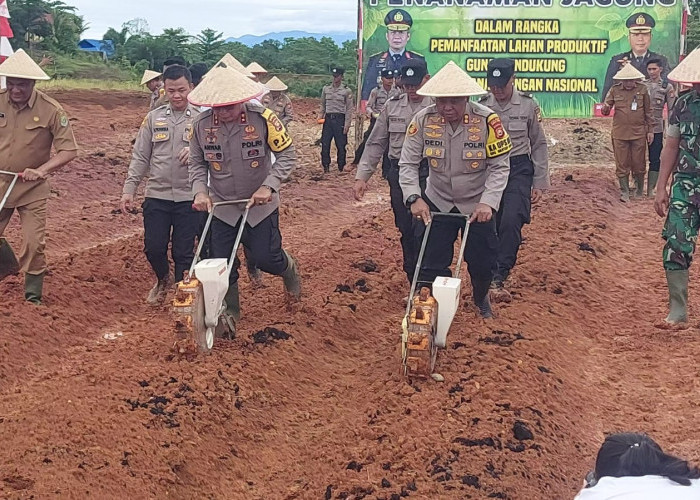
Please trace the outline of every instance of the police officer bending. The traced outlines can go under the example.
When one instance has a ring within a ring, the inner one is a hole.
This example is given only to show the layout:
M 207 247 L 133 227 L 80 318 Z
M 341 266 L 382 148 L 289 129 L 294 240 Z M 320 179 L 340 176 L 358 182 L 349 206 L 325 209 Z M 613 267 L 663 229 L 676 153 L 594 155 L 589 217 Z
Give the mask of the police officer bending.
M 494 110 L 500 118 L 511 139 L 513 148 L 510 153 L 510 170 L 508 182 L 496 218 L 497 230 L 499 238 L 497 269 L 492 282 L 492 289 L 500 291 L 516 262 L 517 256 L 522 240 L 522 226 L 530 222 L 531 203 L 537 203 L 541 196 L 542 191 L 550 187 L 550 180 L 548 162 L 548 151 L 545 133 L 541 124 L 541 112 L 539 106 L 533 97 L 514 88 L 515 76 L 515 61 L 502 58 L 489 61 L 487 69 L 487 82 L 491 93 L 478 100 L 481 104 Z
M 150 112 L 144 119 L 135 143 L 131 161 L 121 200 L 121 210 L 125 215 L 133 208 L 135 195 L 142 180 L 148 177 L 143 205 L 144 233 L 144 251 L 157 279 L 146 300 L 149 304 L 158 304 L 163 301 L 171 282 L 168 258 L 168 246 L 172 243 L 171 253 L 175 266 L 175 281 L 183 280 L 183 272 L 190 267 L 194 254 L 194 245 L 198 230 L 199 214 L 192 209 L 192 195 L 188 172 L 189 142 L 192 135 L 193 123 L 200 111 L 186 99 L 193 87 L 191 73 L 185 66 L 173 65 L 168 67 L 163 76 L 165 90 L 168 103 Z
M 220 64 L 215 67 L 188 98 L 192 104 L 214 108 L 200 114 L 195 122 L 190 154 L 190 176 L 197 211 L 210 211 L 214 202 L 249 198 L 250 211 L 241 243 L 250 250 L 257 268 L 270 274 L 282 276 L 287 292 L 297 300 L 301 295 L 301 285 L 295 261 L 282 247 L 282 239 L 279 227 L 279 190 L 282 183 L 290 174 L 296 163 L 296 154 L 292 140 L 284 126 L 274 112 L 250 101 L 262 95 L 264 87 L 232 69 Z M 211 225 L 211 258 L 230 258 L 245 207 L 238 205 L 228 205 L 217 209 Z M 230 277 L 230 285 L 226 296 L 227 314 L 236 321 L 240 316 L 238 281 L 240 262 L 236 257 Z M 275 155 L 274 164 L 270 153 Z
M 471 279 L 474 302 L 483 318 L 491 318 L 492 314 L 488 293 L 496 262 L 498 240 L 493 213 L 499 209 L 502 194 L 508 182 L 510 139 L 497 114 L 483 105 L 469 101 L 469 96 L 484 94 L 484 90 L 468 75 L 453 62 L 448 62 L 417 94 L 436 98 L 436 104 L 418 112 L 409 125 L 400 160 L 400 182 L 406 203 L 415 217 L 427 224 L 431 219 L 431 212 L 450 212 L 471 215 L 469 232 L 464 255 Z M 442 217 L 433 221 L 430 237 L 426 248 L 419 281 L 432 283 L 437 276 L 450 276 L 455 241 L 463 225 L 461 220 Z M 428 159 L 429 173 L 425 195 L 421 195 L 419 180 L 419 169 L 422 158 Z

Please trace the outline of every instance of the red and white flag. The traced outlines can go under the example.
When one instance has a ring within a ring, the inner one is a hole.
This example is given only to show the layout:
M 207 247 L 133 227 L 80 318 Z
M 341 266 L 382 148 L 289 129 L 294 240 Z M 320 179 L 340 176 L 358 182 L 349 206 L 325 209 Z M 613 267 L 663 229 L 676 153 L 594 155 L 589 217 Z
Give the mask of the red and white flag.
M 8 40 L 14 36 L 9 21 L 10 16 L 6 1 L 7 0 L 0 0 L 0 62 L 4 61 L 9 56 L 13 54 L 13 49 Z

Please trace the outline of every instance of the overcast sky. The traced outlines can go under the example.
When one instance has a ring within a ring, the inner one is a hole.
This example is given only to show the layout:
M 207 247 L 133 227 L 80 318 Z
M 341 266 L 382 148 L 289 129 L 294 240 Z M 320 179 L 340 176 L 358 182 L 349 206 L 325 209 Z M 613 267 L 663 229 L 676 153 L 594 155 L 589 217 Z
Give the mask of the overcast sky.
M 202 29 L 209 28 L 223 32 L 226 37 L 236 37 L 246 34 L 260 35 L 272 32 L 299 30 L 310 32 L 351 31 L 356 30 L 356 12 L 357 0 L 169 0 L 162 1 L 136 0 L 64 0 L 66 4 L 76 6 L 89 25 L 88 31 L 84 34 L 85 38 L 101 38 L 109 27 L 120 28 L 124 22 L 139 17 L 147 20 L 152 34 L 160 34 L 164 28 L 184 27 L 190 34 L 199 33 Z

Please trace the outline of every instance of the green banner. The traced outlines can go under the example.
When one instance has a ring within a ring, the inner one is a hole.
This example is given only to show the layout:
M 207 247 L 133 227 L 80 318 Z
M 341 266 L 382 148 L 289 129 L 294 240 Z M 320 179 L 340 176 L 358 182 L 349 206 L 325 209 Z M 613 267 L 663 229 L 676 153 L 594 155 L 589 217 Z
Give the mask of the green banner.
M 431 75 L 452 59 L 486 88 L 487 61 L 496 56 L 516 59 L 517 88 L 536 96 L 546 117 L 589 117 L 596 114 L 596 104 L 602 101 L 614 75 L 627 60 L 645 74 L 648 60 L 659 59 L 664 67 L 663 76 L 678 63 L 683 5 L 681 0 L 363 0 L 363 76 L 362 99 L 366 100 L 372 88 L 377 85 L 381 69 L 398 69 L 409 58 L 425 58 Z

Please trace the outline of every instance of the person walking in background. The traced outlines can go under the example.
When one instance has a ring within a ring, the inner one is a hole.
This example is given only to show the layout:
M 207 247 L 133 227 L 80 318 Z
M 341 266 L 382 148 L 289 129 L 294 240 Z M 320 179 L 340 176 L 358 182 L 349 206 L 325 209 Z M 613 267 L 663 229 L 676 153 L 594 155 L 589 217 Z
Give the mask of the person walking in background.
M 646 67 L 648 78 L 644 83 L 646 84 L 650 95 L 650 99 L 654 124 L 653 130 L 654 136 L 653 140 L 649 145 L 648 153 L 649 155 L 649 167 L 647 183 L 647 196 L 653 196 L 655 187 L 658 179 L 660 166 L 660 157 L 663 144 L 664 121 L 663 118 L 665 106 L 670 114 L 675 100 L 675 92 L 673 86 L 661 79 L 662 65 L 661 60 L 655 58 L 649 60 Z
M 641 81 L 645 76 L 631 65 L 625 65 L 614 77 L 619 82 L 612 86 L 606 97 L 601 111 L 603 115 L 609 115 L 613 107 L 615 108 L 612 130 L 612 142 L 616 165 L 616 174 L 618 178 L 620 187 L 620 201 L 625 202 L 630 201 L 630 188 L 629 177 L 631 172 L 636 184 L 636 197 L 644 196 L 644 182 L 646 174 L 646 157 L 647 145 L 653 143 L 653 121 L 649 93 L 646 86 Z
M 346 164 L 346 157 L 347 135 L 350 127 L 354 105 L 351 90 L 343 84 L 344 69 L 340 67 L 334 67 L 331 72 L 333 76 L 333 83 L 323 87 L 321 98 L 321 110 L 320 117 L 323 121 L 321 144 L 321 156 L 322 166 L 325 173 L 329 172 L 331 160 L 330 155 L 331 141 L 335 141 L 337 152 L 337 160 L 338 170 L 342 172 Z
M 262 105 L 274 111 L 285 126 L 286 128 L 294 118 L 293 113 L 293 109 L 291 99 L 286 95 L 287 85 L 281 80 L 275 76 L 264 85 L 269 89 L 269 93 L 265 94 L 261 100 Z

